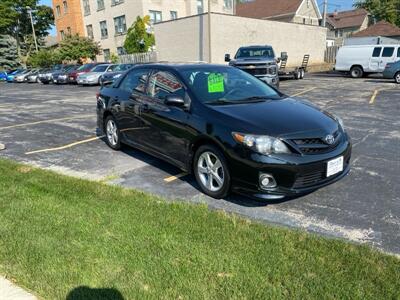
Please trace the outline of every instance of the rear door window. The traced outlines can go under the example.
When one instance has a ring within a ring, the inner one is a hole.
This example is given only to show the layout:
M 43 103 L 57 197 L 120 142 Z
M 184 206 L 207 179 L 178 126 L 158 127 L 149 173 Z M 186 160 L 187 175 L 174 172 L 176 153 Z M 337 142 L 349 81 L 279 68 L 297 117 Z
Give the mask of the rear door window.
M 400 58 L 400 46 L 397 51 L 397 57 Z
M 372 57 L 380 57 L 380 52 L 381 54 L 382 47 L 375 47 L 373 52 Z
M 130 93 L 135 92 L 140 93 L 144 93 L 145 91 L 147 80 L 149 70 L 145 69 L 140 69 L 142 70 L 133 70 L 127 74 L 119 86 L 119 88 L 125 91 Z
M 387 57 L 385 58 L 391 57 L 393 56 L 395 48 L 393 47 L 385 47 L 382 53 L 382 57 Z

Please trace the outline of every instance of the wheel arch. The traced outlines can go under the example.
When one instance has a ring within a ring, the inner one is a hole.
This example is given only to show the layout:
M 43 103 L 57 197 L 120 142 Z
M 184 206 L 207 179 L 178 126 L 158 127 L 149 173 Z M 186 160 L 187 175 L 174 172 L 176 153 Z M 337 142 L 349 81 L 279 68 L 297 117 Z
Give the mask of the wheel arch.
M 357 67 L 361 68 L 363 72 L 365 72 L 363 66 L 359 64 L 355 64 L 351 66 L 350 71 L 354 68 Z

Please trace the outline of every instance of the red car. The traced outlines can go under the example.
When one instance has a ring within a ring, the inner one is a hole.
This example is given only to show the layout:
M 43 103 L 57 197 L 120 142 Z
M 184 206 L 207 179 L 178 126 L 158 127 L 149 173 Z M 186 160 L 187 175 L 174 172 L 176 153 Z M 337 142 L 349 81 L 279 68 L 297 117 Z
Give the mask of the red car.
M 77 69 L 73 70 L 68 73 L 68 83 L 77 83 L 77 77 L 82 74 L 90 72 L 93 68 L 102 63 L 89 63 L 83 65 Z

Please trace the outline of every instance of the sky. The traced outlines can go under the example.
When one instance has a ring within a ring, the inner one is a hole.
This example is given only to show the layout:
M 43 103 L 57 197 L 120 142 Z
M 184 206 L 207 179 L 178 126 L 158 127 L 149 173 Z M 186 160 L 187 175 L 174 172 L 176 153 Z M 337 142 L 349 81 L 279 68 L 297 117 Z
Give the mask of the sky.
M 333 12 L 336 8 L 338 11 L 352 9 L 352 7 L 354 0 L 328 0 L 328 10 Z M 51 0 L 39 0 L 40 4 L 45 5 L 52 6 L 51 2 L 53 1 Z M 325 0 L 317 0 L 321 12 L 322 14 L 323 6 L 323 1 Z M 51 35 L 56 35 L 56 31 L 54 27 L 53 27 L 50 32 Z

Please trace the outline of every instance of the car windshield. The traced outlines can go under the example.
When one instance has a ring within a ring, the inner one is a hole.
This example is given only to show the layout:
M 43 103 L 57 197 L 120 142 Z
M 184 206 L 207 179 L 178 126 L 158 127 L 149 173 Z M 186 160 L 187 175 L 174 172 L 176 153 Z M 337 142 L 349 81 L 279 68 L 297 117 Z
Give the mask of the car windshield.
M 205 67 L 189 69 L 185 69 L 180 72 L 185 82 L 199 100 L 200 101 L 207 104 L 233 104 L 257 102 L 274 99 L 280 99 L 284 96 L 265 83 L 249 74 L 239 69 L 233 67 L 213 66 Z
M 239 58 L 264 58 L 273 59 L 275 56 L 274 52 L 272 48 L 273 47 L 261 47 L 255 48 L 257 47 L 252 47 L 250 48 L 240 48 L 237 53 L 235 57 L 236 59 Z
M 90 71 L 93 72 L 105 72 L 107 70 L 108 66 L 109 65 L 99 65 L 95 67 Z
M 92 64 L 86 64 L 81 66 L 76 70 L 79 71 L 85 71 L 90 69 L 93 68 L 94 65 Z

